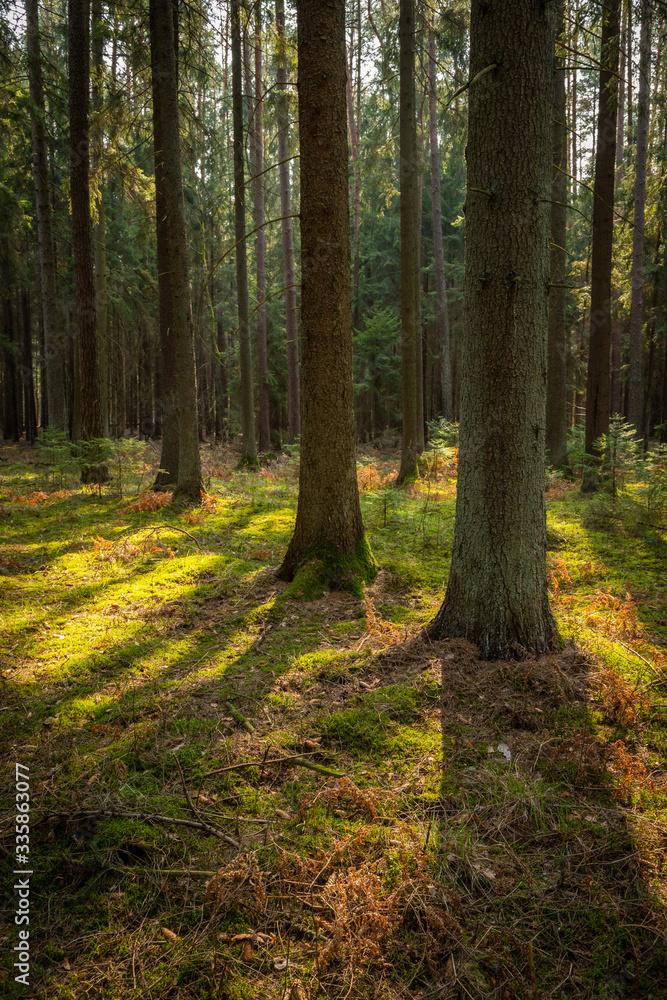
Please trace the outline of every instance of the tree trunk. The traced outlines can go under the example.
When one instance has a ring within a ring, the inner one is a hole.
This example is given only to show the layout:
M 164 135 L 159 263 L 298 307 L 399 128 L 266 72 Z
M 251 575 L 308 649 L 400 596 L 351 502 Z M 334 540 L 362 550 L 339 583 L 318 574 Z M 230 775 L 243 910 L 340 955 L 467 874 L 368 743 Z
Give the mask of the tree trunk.
M 103 109 L 103 82 L 104 66 L 103 57 L 105 37 L 104 24 L 102 18 L 102 0 L 92 0 L 92 58 L 93 62 L 92 93 L 95 122 L 92 132 L 92 148 L 94 169 L 102 175 L 98 177 L 97 220 L 94 230 L 94 266 L 100 401 L 103 437 L 109 437 L 108 362 L 107 299 L 105 193 L 101 161 L 103 150 L 103 131 L 99 120 Z
M 252 358 L 249 326 L 248 322 L 249 308 L 246 244 L 244 156 L 244 135 L 243 112 L 241 11 L 241 0 L 232 0 L 232 88 L 234 175 L 234 199 L 237 291 L 241 387 L 241 418 L 243 439 L 242 450 L 242 461 L 251 466 L 257 465 L 257 453 L 256 449 Z
M 300 381 L 296 295 L 293 238 L 292 212 L 291 201 L 289 155 L 289 122 L 285 44 L 285 25 L 284 0 L 276 0 L 276 22 L 278 38 L 277 88 L 279 92 L 276 113 L 277 117 L 278 143 L 282 229 L 283 276 L 285 304 L 288 378 L 288 439 L 292 444 L 300 434 Z
M 361 580 L 369 580 L 378 571 L 363 530 L 357 482 L 354 431 L 347 126 L 346 117 L 345 0 L 314 4 L 309 0 L 298 0 L 298 82 L 301 161 L 302 311 L 303 358 L 302 433 L 298 505 L 295 529 L 278 576 L 290 580 L 303 567 L 293 585 L 311 593 L 314 586 L 361 591 Z
M 264 452 L 270 451 L 270 403 L 268 377 L 268 361 L 265 264 L 266 258 L 266 235 L 263 227 L 265 219 L 263 125 L 263 85 L 261 27 L 261 8 L 259 4 L 256 9 L 254 58 L 254 83 L 255 95 L 252 124 L 250 132 L 251 156 L 251 173 L 253 177 L 253 226 L 256 230 L 257 341 L 259 388 L 259 451 Z
M 418 291 L 418 184 L 415 91 L 415 0 L 401 0 L 399 27 L 400 61 L 400 134 L 399 145 L 401 257 L 402 390 L 402 408 L 403 418 L 401 462 L 398 477 L 398 485 L 414 477 L 417 466 L 419 436 L 418 432 L 417 379 L 419 320 L 417 313 Z
M 179 116 L 174 23 L 174 11 L 172 0 L 151 0 L 150 4 L 153 80 L 153 91 L 160 89 L 158 108 L 161 112 L 158 129 L 160 144 L 154 139 L 157 149 L 162 148 L 162 178 L 167 229 L 167 271 L 171 288 L 171 324 L 167 340 L 167 354 L 171 354 L 173 378 L 171 399 L 165 396 L 164 413 L 172 407 L 178 435 L 178 474 L 174 494 L 188 497 L 193 502 L 200 502 L 202 486 L 198 431 L 196 382 L 185 220 L 184 213 L 180 147 Z M 163 365 L 163 386 L 165 370 Z
M 17 442 L 20 437 L 18 414 L 19 410 L 17 375 L 17 338 L 15 334 L 14 312 L 12 300 L 10 295 L 6 295 L 4 302 L 4 337 L 5 341 L 3 349 L 4 361 L 3 395 L 4 401 L 3 439 Z
M 429 28 L 428 54 L 429 116 L 430 166 L 435 275 L 437 306 L 437 319 L 440 360 L 441 414 L 450 422 L 453 418 L 452 384 L 451 375 L 450 336 L 443 244 L 439 148 L 437 116 L 437 93 L 436 88 L 437 68 L 435 47 L 434 18 Z
M 640 68 L 637 111 L 637 129 L 633 241 L 632 256 L 632 282 L 630 324 L 630 347 L 628 393 L 628 422 L 633 425 L 638 438 L 643 435 L 642 412 L 643 406 L 642 353 L 643 284 L 644 231 L 646 194 L 647 142 L 650 60 L 650 9 L 648 0 L 642 0 L 641 13 Z
M 30 300 L 27 289 L 23 289 L 21 298 L 23 335 L 22 339 L 21 360 L 21 379 L 23 387 L 24 413 L 24 422 L 26 439 L 30 444 L 34 443 L 37 433 L 37 423 L 34 388 L 31 321 Z
M 567 178 L 566 174 L 567 148 L 565 67 L 564 50 L 559 48 L 554 60 L 553 126 L 553 170 L 551 188 L 552 203 L 551 208 L 551 283 L 549 299 L 548 352 L 546 417 L 546 449 L 547 461 L 554 469 L 561 469 L 567 462 L 567 366 L 565 308 L 565 290 L 567 222 Z M 564 32 L 564 0 L 559 0 L 557 7 L 557 33 L 559 41 Z
M 554 29 L 554 5 L 525 0 L 471 0 L 470 77 L 495 62 L 501 64 L 470 87 L 467 162 L 465 277 L 465 331 L 461 383 L 461 430 L 455 532 L 451 569 L 444 603 L 429 629 L 431 637 L 462 636 L 476 643 L 486 658 L 510 657 L 524 650 L 539 654 L 549 649 L 555 628 L 549 608 L 546 573 L 546 526 L 544 492 L 544 462 L 549 262 L 549 213 L 552 140 Z
M 588 455 L 599 456 L 594 444 L 609 428 L 610 406 L 611 283 L 614 210 L 615 152 L 619 49 L 619 16 L 620 0 L 607 0 L 602 9 L 602 41 L 595 165 L 593 222 L 591 262 L 591 302 L 589 352 L 586 397 L 585 449 Z M 581 490 L 588 491 L 597 488 L 597 476 L 593 468 L 588 468 Z
M 64 343 L 58 332 L 56 278 L 51 201 L 49 186 L 48 154 L 45 121 L 45 108 L 39 35 L 38 0 L 26 0 L 26 40 L 31 101 L 33 106 L 32 133 L 33 163 L 38 237 L 46 386 L 42 390 L 50 425 L 57 430 L 66 431 L 67 425 L 64 378 Z
M 80 354 L 81 402 L 81 437 L 85 441 L 101 437 L 103 432 L 101 417 L 94 272 L 93 268 L 89 178 L 90 171 L 89 142 L 89 13 L 88 0 L 68 0 L 69 89 L 70 149 L 70 191 L 74 269 L 76 290 L 77 322 Z
M 161 67 L 158 61 L 158 43 L 155 4 L 149 7 L 151 54 L 153 114 L 153 134 L 156 208 L 156 249 L 158 276 L 158 304 L 160 351 L 160 370 L 159 379 L 161 391 L 159 402 L 160 419 L 162 426 L 162 442 L 160 462 L 160 470 L 156 477 L 155 488 L 174 487 L 178 480 L 179 433 L 177 415 L 173 343 L 173 311 L 171 277 L 169 258 L 169 234 L 167 201 L 165 190 L 165 172 L 163 126 L 163 73 L 168 71 L 168 67 Z

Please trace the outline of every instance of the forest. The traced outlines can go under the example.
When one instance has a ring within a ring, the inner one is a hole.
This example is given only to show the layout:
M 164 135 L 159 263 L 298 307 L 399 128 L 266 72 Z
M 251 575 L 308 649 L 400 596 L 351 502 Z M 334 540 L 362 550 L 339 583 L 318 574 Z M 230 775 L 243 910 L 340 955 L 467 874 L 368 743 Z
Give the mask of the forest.
M 0 0 L 0 872 L 0 982 L 8 998 L 186 1000 L 507 1000 L 667 998 L 667 287 L 665 261 L 667 6 L 662 0 L 347 0 Z

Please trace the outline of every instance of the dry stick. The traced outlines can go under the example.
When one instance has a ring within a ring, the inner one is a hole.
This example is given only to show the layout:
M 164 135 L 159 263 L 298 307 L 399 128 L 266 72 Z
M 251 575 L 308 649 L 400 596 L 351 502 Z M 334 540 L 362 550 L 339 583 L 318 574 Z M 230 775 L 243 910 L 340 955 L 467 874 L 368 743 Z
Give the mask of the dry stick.
M 43 809 L 42 811 L 49 815 L 61 817 L 73 820 L 98 817 L 135 819 L 150 822 L 161 822 L 169 824 L 180 825 L 205 830 L 212 835 L 234 847 L 240 849 L 240 844 L 232 838 L 201 821 L 182 819 L 155 813 L 147 813 L 108 809 L 77 811 L 73 812 L 61 810 Z
M 340 772 L 335 771 L 307 760 L 302 755 L 295 755 L 266 760 L 258 760 L 247 762 L 239 763 L 210 771 L 203 777 L 208 777 L 227 772 L 248 767 L 259 766 L 264 766 L 288 762 L 300 766 L 334 777 L 343 777 L 344 775 Z M 313 754 L 322 751 L 312 751 Z
M 149 530 L 149 535 L 161 528 L 165 528 L 171 530 L 175 530 L 184 534 L 191 538 L 201 551 L 202 547 L 196 537 L 186 530 L 175 525 L 165 524 L 159 524 L 151 527 Z M 144 528 L 140 528 L 122 537 L 128 537 L 148 529 Z
M 174 756 L 180 774 L 187 803 L 193 814 L 197 819 L 203 828 L 220 839 L 221 839 L 240 850 L 240 844 L 232 838 L 206 823 L 193 804 L 178 757 Z

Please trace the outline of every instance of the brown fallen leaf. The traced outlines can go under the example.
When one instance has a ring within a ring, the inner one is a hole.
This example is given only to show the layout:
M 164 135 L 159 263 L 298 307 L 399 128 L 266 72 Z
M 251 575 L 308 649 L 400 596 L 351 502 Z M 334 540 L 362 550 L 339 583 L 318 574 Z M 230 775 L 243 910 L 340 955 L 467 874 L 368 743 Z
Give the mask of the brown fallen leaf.
M 255 941 L 257 938 L 257 934 L 250 932 L 251 933 L 243 932 L 245 933 L 240 933 L 232 937 L 232 942 L 237 943 L 251 941 Z
M 307 1000 L 307 996 L 304 989 L 303 985 L 298 980 L 292 983 L 290 994 L 290 1000 Z
M 166 927 L 162 927 L 161 932 L 165 939 L 171 943 L 174 944 L 178 942 L 179 938 L 175 933 Z
M 244 945 L 242 955 L 243 961 L 248 962 L 252 961 L 253 955 L 253 950 L 252 945 L 249 940 Z
M 285 819 L 283 820 L 288 820 L 291 818 L 289 813 L 288 813 L 283 810 L 279 809 L 275 809 L 275 814 L 280 818 Z
M 65 957 L 61 963 L 60 966 L 63 970 L 68 971 L 70 971 L 71 966 L 67 957 Z

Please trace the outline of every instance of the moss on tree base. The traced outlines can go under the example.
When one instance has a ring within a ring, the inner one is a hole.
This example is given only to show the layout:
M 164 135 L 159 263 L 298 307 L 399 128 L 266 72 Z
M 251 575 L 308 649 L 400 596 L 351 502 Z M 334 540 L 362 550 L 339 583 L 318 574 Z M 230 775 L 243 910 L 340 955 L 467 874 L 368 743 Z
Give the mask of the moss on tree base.
M 363 584 L 371 581 L 378 574 L 378 565 L 364 533 L 357 542 L 353 550 L 341 551 L 329 543 L 324 543 L 312 548 L 301 557 L 293 573 L 283 564 L 277 575 L 292 580 L 285 596 L 304 601 L 312 601 L 321 598 L 325 590 L 340 590 L 350 592 L 361 600 L 363 596 Z

